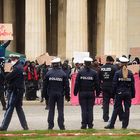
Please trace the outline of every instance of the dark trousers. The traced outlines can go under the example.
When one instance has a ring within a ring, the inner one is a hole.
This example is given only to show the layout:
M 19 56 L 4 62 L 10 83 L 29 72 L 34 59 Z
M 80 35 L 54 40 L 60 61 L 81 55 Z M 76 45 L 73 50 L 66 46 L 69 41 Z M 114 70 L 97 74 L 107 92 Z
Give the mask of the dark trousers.
M 93 126 L 93 106 L 95 101 L 95 97 L 93 93 L 94 92 L 80 92 L 79 95 L 79 101 L 81 108 L 82 121 L 81 123 L 82 127 L 87 127 L 87 124 L 89 128 L 92 128 Z
M 10 123 L 14 109 L 15 106 L 16 110 L 16 111 L 22 127 L 24 128 L 22 129 L 26 129 L 28 128 L 26 120 L 23 109 L 22 108 L 23 92 L 23 90 L 21 89 L 15 89 L 13 92 L 12 90 L 10 94 L 12 94 L 8 96 L 8 102 L 7 109 L 4 115 L 4 119 L 1 126 L 3 128 L 1 129 L 7 130 L 8 127 Z
M 6 103 L 4 95 L 4 91 L 1 91 L 0 89 L 0 100 L 3 107 L 4 108 L 6 108 Z
M 115 122 L 121 106 L 122 106 L 122 100 L 124 103 L 124 110 L 122 124 L 122 128 L 127 128 L 127 127 L 129 123 L 129 118 L 131 103 L 131 96 L 128 94 L 117 94 L 115 97 L 114 109 L 112 115 L 110 123 L 110 126 L 114 126 Z
M 58 116 L 58 125 L 60 129 L 63 129 L 64 127 L 64 97 L 63 95 L 58 93 L 57 95 L 57 93 L 55 94 L 51 93 L 53 94 L 50 93 L 49 100 L 49 106 L 48 121 L 48 125 L 50 126 L 48 126 L 51 130 L 54 126 L 54 122 L 55 108 L 55 104 L 57 104 Z
M 104 89 L 103 92 L 103 119 L 105 122 L 109 120 L 109 109 L 110 99 L 114 99 L 114 96 L 111 89 Z M 122 120 L 123 109 L 121 105 L 118 113 L 120 121 L 121 120 Z

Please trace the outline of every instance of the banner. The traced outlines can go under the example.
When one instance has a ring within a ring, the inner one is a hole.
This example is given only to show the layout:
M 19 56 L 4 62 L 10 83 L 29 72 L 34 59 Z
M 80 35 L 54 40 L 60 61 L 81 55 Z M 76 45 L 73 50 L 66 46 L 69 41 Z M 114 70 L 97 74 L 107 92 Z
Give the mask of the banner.
M 89 52 L 74 52 L 73 56 L 74 58 L 74 63 L 79 62 L 80 63 L 84 63 L 84 59 L 85 57 L 89 57 Z
M 13 33 L 12 24 L 0 24 L 0 40 L 13 40 Z
M 140 85 L 139 87 L 140 83 L 140 79 L 138 74 L 135 74 L 134 76 L 135 82 L 135 86 L 136 94 L 134 99 L 132 99 L 132 103 L 133 105 L 140 104 Z M 74 105 L 79 105 L 79 103 L 78 96 L 74 96 L 74 91 L 75 81 L 77 74 L 75 73 L 76 74 L 72 74 L 71 81 L 71 104 Z M 95 99 L 95 104 L 98 105 L 102 105 L 103 101 L 103 98 L 100 97 Z M 111 99 L 110 102 L 110 104 L 113 104 L 113 99 Z
M 139 57 L 140 55 L 140 48 L 138 47 L 133 47 L 135 48 L 130 48 L 130 54 L 133 56 Z
M 132 104 L 135 105 L 140 104 L 140 78 L 138 74 L 134 74 L 135 84 L 135 90 L 136 94 L 135 92 L 135 97 L 136 98 L 132 99 Z

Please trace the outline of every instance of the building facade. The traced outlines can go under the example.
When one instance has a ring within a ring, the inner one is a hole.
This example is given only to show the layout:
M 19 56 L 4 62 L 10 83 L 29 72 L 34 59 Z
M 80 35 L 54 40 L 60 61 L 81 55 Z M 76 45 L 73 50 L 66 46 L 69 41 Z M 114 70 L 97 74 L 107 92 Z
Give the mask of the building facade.
M 34 60 L 38 56 L 46 52 L 54 56 L 58 56 L 65 60 L 65 58 L 72 59 L 74 51 L 89 51 L 92 57 L 103 55 L 112 55 L 121 56 L 122 54 L 127 55 L 129 54 L 131 48 L 139 48 L 140 46 L 140 0 L 0 0 L 0 23 L 13 23 L 14 39 L 8 49 L 14 51 L 25 54 L 28 59 Z

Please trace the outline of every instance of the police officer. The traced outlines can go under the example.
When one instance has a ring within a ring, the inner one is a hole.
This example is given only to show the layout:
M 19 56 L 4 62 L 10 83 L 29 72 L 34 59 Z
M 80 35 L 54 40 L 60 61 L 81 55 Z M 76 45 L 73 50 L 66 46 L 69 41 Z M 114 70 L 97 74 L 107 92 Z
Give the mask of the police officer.
M 113 91 L 115 94 L 115 99 L 114 108 L 110 122 L 106 127 L 105 125 L 105 129 L 113 129 L 116 119 L 117 115 L 119 112 L 120 107 L 122 106 L 122 102 L 124 102 L 124 110 L 122 124 L 122 128 L 125 129 L 126 129 L 129 123 L 129 119 L 131 103 L 131 99 L 135 97 L 135 83 L 133 75 L 131 71 L 127 69 L 127 64 L 129 60 L 128 59 L 124 57 L 120 57 L 119 59 L 122 64 L 122 66 L 121 70 L 117 71 L 113 79 Z
M 110 99 L 115 97 L 114 96 L 114 95 L 112 91 L 112 83 L 114 75 L 116 71 L 117 70 L 113 64 L 114 60 L 112 57 L 113 56 L 107 56 L 106 59 L 106 64 L 102 66 L 99 72 L 99 76 L 101 88 L 102 88 L 103 96 L 103 118 L 104 122 L 107 122 L 109 119 L 109 107 Z
M 2 104 L 3 108 L 3 110 L 6 110 L 6 103 L 4 95 L 4 84 L 5 80 L 4 69 L 4 58 L 2 57 L 0 57 L 0 100 Z
M 75 86 L 74 90 L 74 94 L 76 97 L 79 91 L 79 102 L 81 107 L 82 115 L 81 129 L 86 129 L 87 127 L 91 129 L 93 128 L 93 107 L 95 99 L 95 95 L 94 90 L 96 90 L 96 95 L 99 96 L 99 81 L 98 77 L 97 72 L 91 69 L 91 62 L 93 61 L 92 58 L 89 57 L 85 58 L 84 59 L 84 64 L 85 64 L 84 68 L 79 71 L 76 78 Z
M 55 58 L 55 59 L 51 61 L 52 65 L 52 69 L 48 71 L 45 77 L 44 84 L 45 92 L 45 96 L 46 100 L 48 98 L 47 95 L 49 96 L 49 105 L 48 122 L 48 129 L 53 129 L 54 125 L 54 118 L 55 108 L 55 104 L 57 104 L 58 114 L 58 125 L 61 130 L 63 130 L 65 129 L 64 122 L 64 94 L 65 92 L 65 97 L 68 102 L 70 99 L 70 91 L 68 78 L 65 73 L 60 67 L 60 58 Z
M 23 67 L 20 63 L 20 61 L 18 61 L 19 57 L 18 55 L 13 55 L 11 59 L 11 63 L 13 64 L 12 70 L 13 69 L 10 73 L 6 75 L 6 81 L 9 85 L 8 89 L 9 93 L 8 98 L 8 102 L 7 109 L 5 113 L 4 118 L 1 125 L 0 130 L 1 131 L 7 130 L 8 127 L 11 120 L 12 115 L 15 107 L 20 121 L 21 125 L 22 126 L 24 130 L 28 130 L 28 126 L 26 120 L 22 107 L 22 103 L 24 90 L 24 80 L 23 71 Z

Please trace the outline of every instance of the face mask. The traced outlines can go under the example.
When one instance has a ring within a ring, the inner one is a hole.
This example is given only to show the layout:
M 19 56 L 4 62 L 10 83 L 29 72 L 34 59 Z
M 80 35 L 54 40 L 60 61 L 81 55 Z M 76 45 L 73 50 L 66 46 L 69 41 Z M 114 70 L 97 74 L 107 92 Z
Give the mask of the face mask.
M 16 64 L 16 61 L 11 61 L 11 64 L 14 65 Z

